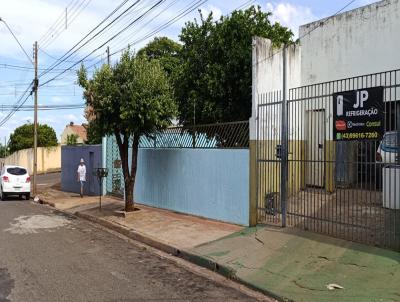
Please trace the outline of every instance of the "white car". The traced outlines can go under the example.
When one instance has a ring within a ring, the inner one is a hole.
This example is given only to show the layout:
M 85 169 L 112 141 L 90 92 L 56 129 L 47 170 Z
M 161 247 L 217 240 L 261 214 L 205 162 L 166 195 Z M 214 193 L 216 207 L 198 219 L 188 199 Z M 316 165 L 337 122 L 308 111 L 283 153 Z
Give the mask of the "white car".
M 30 177 L 26 168 L 18 166 L 5 165 L 1 170 L 0 189 L 1 199 L 4 200 L 10 195 L 15 195 L 20 197 L 24 196 L 28 201 L 30 198 L 30 194 L 31 188 Z
M 400 155 L 400 131 L 390 131 L 385 133 L 376 153 L 376 158 L 377 162 L 380 162 L 384 164 L 399 164 L 400 162 L 399 153 Z

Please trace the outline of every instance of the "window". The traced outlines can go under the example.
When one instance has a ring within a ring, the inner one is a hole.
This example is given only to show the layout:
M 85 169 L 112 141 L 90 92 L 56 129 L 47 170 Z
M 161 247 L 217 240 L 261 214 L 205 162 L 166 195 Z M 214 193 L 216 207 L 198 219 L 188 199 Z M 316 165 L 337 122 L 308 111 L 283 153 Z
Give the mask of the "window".
M 12 168 L 8 168 L 7 171 L 9 174 L 19 176 L 27 174 L 27 170 L 23 168 L 14 167 Z

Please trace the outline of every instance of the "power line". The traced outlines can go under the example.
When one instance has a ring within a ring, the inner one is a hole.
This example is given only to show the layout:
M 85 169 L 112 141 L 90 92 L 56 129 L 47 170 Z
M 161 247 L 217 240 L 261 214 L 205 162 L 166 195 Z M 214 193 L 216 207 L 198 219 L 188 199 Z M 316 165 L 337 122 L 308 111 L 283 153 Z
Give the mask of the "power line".
M 58 57 L 57 59 L 57 57 L 50 54 L 46 51 L 43 48 L 39 47 L 39 51 L 40 51 L 44 54 L 46 55 L 52 59 L 56 61 L 60 61 Z M 66 60 L 64 62 L 70 63 L 74 63 L 76 61 L 72 61 Z
M 192 1 L 192 3 L 187 7 L 179 12 L 175 17 L 163 24 L 157 27 L 140 38 L 134 41 L 130 44 L 128 45 L 130 46 L 137 44 L 145 40 L 167 28 L 187 15 L 192 12 L 200 6 L 207 2 L 209 0 L 201 0 L 199 1 Z M 126 46 L 112 53 L 111 55 L 114 55 L 123 51 L 127 49 L 129 47 L 127 46 Z M 147 24 L 143 25 L 146 26 Z
M 319 24 L 304 34 L 298 38 L 298 42 L 306 36 L 309 35 L 314 31 L 322 26 L 324 23 L 332 18 L 333 18 L 342 12 L 348 7 L 356 1 L 357 0 L 352 0 L 349 2 L 343 7 L 334 14 L 326 18 L 319 22 Z M 284 45 L 284 47 L 280 49 L 276 52 L 270 55 L 270 56 L 256 62 L 256 64 L 258 64 L 262 62 L 270 59 L 276 55 L 282 52 L 283 50 L 284 49 L 288 47 L 288 45 Z
M 58 59 L 60 61 L 59 62 L 52 65 L 51 68 L 53 68 L 53 69 L 59 65 L 71 56 L 71 55 L 68 56 L 76 47 L 90 35 L 95 31 L 104 23 L 114 14 L 130 0 L 124 0 L 107 16 L 87 34 L 69 50 L 62 56 Z M 43 72 L 39 77 L 43 76 L 44 74 Z M 75 50 L 72 54 L 76 52 Z M 82 46 L 81 47 L 77 49 L 79 50 Z
M 33 82 L 32 82 L 23 93 L 15 104 L 15 109 L 11 110 L 0 122 L 0 127 L 4 125 L 19 109 L 20 107 L 24 105 L 27 100 L 32 94 L 33 93 L 28 94 L 25 99 L 23 99 L 25 95 L 26 95 L 33 84 Z
M 83 0 L 81 3 L 75 11 L 70 13 L 70 20 L 68 23 L 67 16 L 66 14 L 66 24 L 67 26 L 71 25 L 84 9 L 89 5 L 92 0 Z M 58 31 L 60 32 L 56 32 L 52 37 L 52 38 L 42 45 L 42 47 L 47 47 L 51 45 L 61 34 L 64 31 Z M 61 24 L 61 29 L 63 28 L 63 24 Z M 67 29 L 68 28 L 64 29 L 67 30 Z
M 20 42 L 19 41 L 15 34 L 13 32 L 9 25 L 7 23 L 4 19 L 0 18 L 0 22 L 3 22 L 7 28 L 18 44 L 30 62 L 33 64 L 33 62 L 31 58 L 27 53 Z
M 44 35 L 40 38 L 39 37 L 38 43 L 40 43 L 40 44 L 46 40 L 51 34 L 52 30 L 54 32 L 56 27 L 58 27 L 58 24 L 63 21 L 65 15 L 64 10 L 63 12 L 49 28 Z M 73 0 L 65 7 L 68 8 L 74 2 L 80 0 Z
M 251 4 L 255 2 L 255 0 L 249 0 L 242 4 L 238 7 L 235 9 L 233 10 L 239 10 L 243 9 L 247 7 Z
M 34 70 L 34 67 L 31 67 L 19 65 L 8 64 L 4 63 L 0 63 L 0 68 L 16 70 Z M 49 69 L 50 68 L 38 68 L 38 70 L 46 71 L 50 72 Z M 54 72 L 66 70 L 64 69 L 53 69 L 52 71 Z
M 150 11 L 156 7 L 160 4 L 166 0 L 159 0 L 159 1 L 140 16 L 134 20 L 127 26 L 109 39 L 101 45 L 92 51 L 81 60 L 80 60 L 74 64 L 64 71 L 52 78 L 46 81 L 42 84 L 39 86 L 43 86 L 56 79 L 60 76 L 80 63 L 85 59 L 114 39 L 123 32 L 130 27 L 139 20 L 140 20 Z
M 65 110 L 82 109 L 86 107 L 86 105 L 84 104 L 64 104 L 60 105 L 38 105 L 38 110 L 46 111 L 59 110 Z M 0 105 L 0 109 L 3 111 L 4 110 L 13 110 L 18 109 L 18 111 L 34 111 L 34 106 L 30 105 L 17 106 L 13 105 Z

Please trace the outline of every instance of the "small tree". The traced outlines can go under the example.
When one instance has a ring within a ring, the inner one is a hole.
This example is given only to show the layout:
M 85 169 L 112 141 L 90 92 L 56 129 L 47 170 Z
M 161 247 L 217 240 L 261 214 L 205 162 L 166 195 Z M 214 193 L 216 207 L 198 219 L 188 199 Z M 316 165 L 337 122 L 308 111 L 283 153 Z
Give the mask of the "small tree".
M 34 129 L 34 125 L 30 123 L 22 125 L 14 130 L 13 134 L 10 135 L 10 139 L 9 143 L 10 153 L 12 153 L 20 150 L 29 148 L 33 148 L 34 144 L 33 139 Z M 38 124 L 38 147 L 53 147 L 58 145 L 57 137 L 55 132 L 53 128 L 45 124 Z
M 67 135 L 66 144 L 69 145 L 77 145 L 78 135 L 74 134 L 70 134 L 72 135 Z
M 103 65 L 100 69 L 95 71 L 92 78 L 88 79 L 86 70 L 82 66 L 78 74 L 78 83 L 84 90 L 84 96 L 87 105 L 86 117 L 90 123 L 94 123 L 100 135 L 115 135 L 120 155 L 124 179 L 125 201 L 125 211 L 134 211 L 134 199 L 133 195 L 136 175 L 138 150 L 140 137 L 144 135 L 148 136 L 167 127 L 176 115 L 176 106 L 173 100 L 172 89 L 166 74 L 157 60 L 148 60 L 141 56 L 136 56 L 128 50 L 122 54 L 120 61 L 113 66 Z M 132 147 L 130 168 L 128 151 L 130 146 Z

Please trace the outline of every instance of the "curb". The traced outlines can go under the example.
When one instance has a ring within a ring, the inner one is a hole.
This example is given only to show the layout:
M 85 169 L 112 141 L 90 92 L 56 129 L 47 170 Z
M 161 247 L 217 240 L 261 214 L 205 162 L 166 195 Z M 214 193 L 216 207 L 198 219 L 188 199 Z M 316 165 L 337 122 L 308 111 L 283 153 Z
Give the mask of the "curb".
M 100 225 L 123 235 L 131 239 L 135 240 L 162 251 L 183 259 L 192 263 L 210 270 L 219 274 L 227 278 L 243 285 L 249 288 L 259 292 L 278 301 L 292 301 L 263 288 L 259 287 L 244 280 L 237 276 L 235 270 L 227 266 L 218 263 L 205 257 L 186 250 L 182 250 L 168 244 L 159 241 L 151 237 L 132 230 L 120 225 L 95 217 L 91 215 L 79 212 L 75 212 L 74 215 L 78 217 Z
M 39 197 L 39 201 L 38 203 L 42 204 L 46 204 L 52 207 L 56 208 L 55 205 L 55 203 L 48 201 Z
M 129 238 L 145 244 L 149 246 L 185 260 L 194 264 L 212 271 L 219 274 L 224 277 L 250 288 L 278 301 L 288 302 L 293 301 L 273 292 L 257 286 L 246 281 L 237 276 L 235 270 L 206 257 L 190 252 L 186 250 L 182 250 L 168 244 L 159 241 L 149 236 L 125 227 L 97 217 L 77 211 L 72 214 L 56 208 L 54 203 L 43 199 L 39 199 L 39 203 L 48 205 L 54 208 L 57 212 L 71 216 L 78 217 L 112 230 Z

